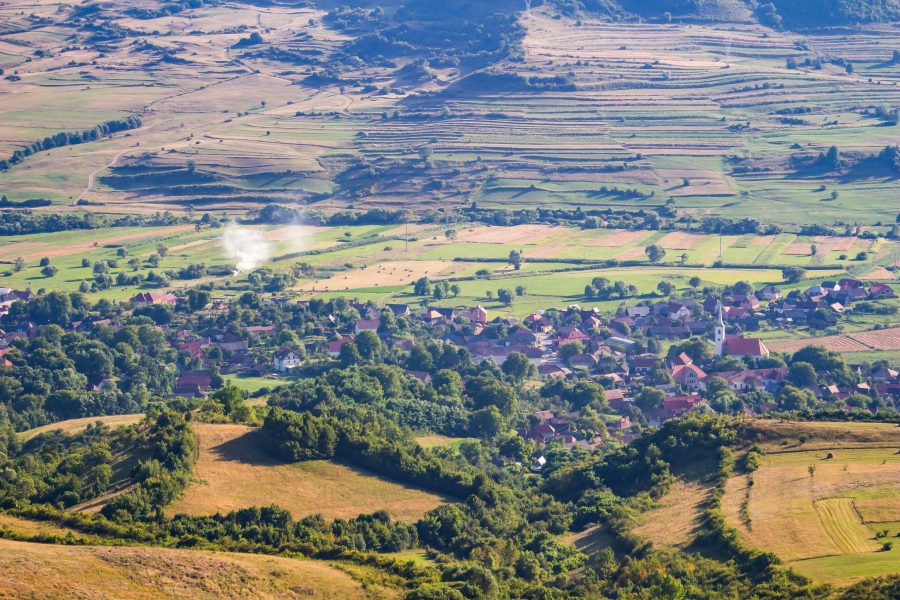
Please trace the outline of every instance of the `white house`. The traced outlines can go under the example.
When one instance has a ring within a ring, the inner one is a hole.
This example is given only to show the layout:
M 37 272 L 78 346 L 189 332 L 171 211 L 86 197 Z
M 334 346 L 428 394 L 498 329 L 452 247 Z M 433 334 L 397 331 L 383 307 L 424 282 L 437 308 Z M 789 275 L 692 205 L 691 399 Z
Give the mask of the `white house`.
M 275 352 L 274 357 L 274 365 L 277 372 L 288 372 L 301 366 L 302 358 L 300 354 L 294 350 L 282 348 Z

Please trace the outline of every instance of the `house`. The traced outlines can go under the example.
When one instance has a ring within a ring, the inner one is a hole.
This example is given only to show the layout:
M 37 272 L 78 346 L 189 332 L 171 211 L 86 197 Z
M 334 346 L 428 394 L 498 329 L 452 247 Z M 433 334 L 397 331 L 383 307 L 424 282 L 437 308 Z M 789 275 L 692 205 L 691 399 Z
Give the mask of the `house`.
M 396 316 L 399 317 L 407 317 L 411 315 L 411 310 L 409 305 L 405 304 L 396 304 L 390 303 L 385 306 Z
M 186 371 L 179 376 L 177 380 L 174 392 L 176 396 L 203 397 L 212 389 L 211 377 L 209 373 L 204 371 Z
M 534 460 L 531 466 L 531 470 L 535 472 L 539 472 L 543 470 L 547 462 L 546 458 L 543 455 Z
M 335 358 L 339 356 L 342 347 L 346 344 L 355 342 L 353 336 L 346 336 L 340 338 L 329 341 L 327 345 L 327 351 L 328 355 Z
M 708 375 L 696 365 L 692 364 L 685 365 L 676 365 L 672 371 L 672 376 L 675 383 L 686 389 L 694 391 L 700 388 L 700 384 Z
M 896 298 L 896 294 L 892 288 L 888 285 L 879 283 L 875 283 L 870 287 L 869 292 L 870 297 L 874 299 Z
M 487 317 L 488 313 L 486 309 L 479 305 L 468 309 L 467 315 L 470 321 L 474 323 L 485 324 L 487 323 Z
M 756 358 L 767 357 L 770 353 L 762 340 L 755 338 L 744 338 L 734 335 L 730 335 L 726 337 L 724 344 L 723 355 L 738 358 L 743 358 L 747 357 Z
M 276 332 L 276 327 L 271 325 L 267 326 L 249 326 L 245 328 L 246 333 L 252 338 L 256 339 L 257 338 L 274 335 Z
M 377 332 L 381 325 L 381 320 L 377 318 L 373 319 L 357 319 L 354 326 L 354 333 L 358 335 L 360 332 L 367 331 Z
M 556 363 L 551 363 L 543 363 L 538 366 L 538 371 L 540 378 L 547 379 L 558 377 L 567 377 L 571 372 L 570 370 Z
M 421 382 L 425 384 L 429 384 L 432 382 L 432 378 L 430 374 L 424 371 L 412 370 L 407 370 L 405 373 L 417 379 Z
M 661 360 L 657 357 L 653 355 L 644 355 L 642 356 L 636 356 L 631 358 L 629 362 L 632 371 L 636 374 L 645 374 L 660 366 Z
M 754 390 L 765 391 L 775 394 L 789 373 L 789 369 L 785 367 L 777 368 L 755 369 L 715 373 L 714 376 L 723 379 L 733 391 L 742 392 Z M 701 389 L 706 389 L 708 379 L 701 383 Z
M 300 367 L 302 363 L 302 357 L 298 352 L 292 349 L 281 348 L 274 353 L 274 366 L 276 371 L 284 373 Z
M 775 286 L 769 285 L 762 289 L 759 294 L 763 300 L 770 301 L 768 302 L 776 301 L 782 298 L 783 294 L 781 290 Z
M 148 292 L 142 292 L 137 294 L 130 299 L 131 302 L 138 305 L 154 305 L 158 304 L 165 305 L 175 305 L 177 302 L 177 297 L 170 293 Z

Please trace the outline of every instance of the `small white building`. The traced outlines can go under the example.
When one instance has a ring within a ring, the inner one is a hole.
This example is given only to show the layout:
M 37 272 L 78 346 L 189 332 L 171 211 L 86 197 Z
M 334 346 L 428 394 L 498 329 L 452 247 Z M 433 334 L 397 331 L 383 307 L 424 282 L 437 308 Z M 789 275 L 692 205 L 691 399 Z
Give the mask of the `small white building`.
M 274 359 L 274 364 L 276 371 L 285 373 L 300 367 L 302 362 L 302 356 L 295 350 L 282 348 L 275 352 Z

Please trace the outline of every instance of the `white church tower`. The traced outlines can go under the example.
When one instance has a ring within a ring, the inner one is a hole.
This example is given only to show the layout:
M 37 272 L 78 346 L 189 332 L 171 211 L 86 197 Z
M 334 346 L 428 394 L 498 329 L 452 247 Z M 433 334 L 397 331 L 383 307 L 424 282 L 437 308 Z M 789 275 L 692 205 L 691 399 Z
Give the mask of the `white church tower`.
M 721 301 L 718 305 L 718 320 L 715 326 L 715 353 L 718 358 L 724 355 L 725 336 L 725 325 L 723 319 L 722 303 L 721 305 Z

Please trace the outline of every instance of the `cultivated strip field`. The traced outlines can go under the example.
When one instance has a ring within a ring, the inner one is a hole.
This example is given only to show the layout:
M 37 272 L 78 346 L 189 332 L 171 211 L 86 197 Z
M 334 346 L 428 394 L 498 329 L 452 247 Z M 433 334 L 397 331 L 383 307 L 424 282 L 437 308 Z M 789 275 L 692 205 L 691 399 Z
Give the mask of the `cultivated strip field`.
M 771 350 L 790 353 L 794 352 L 808 345 L 818 345 L 835 352 L 878 351 L 893 351 L 900 350 L 900 328 L 855 333 L 843 335 L 770 342 L 766 344 Z

